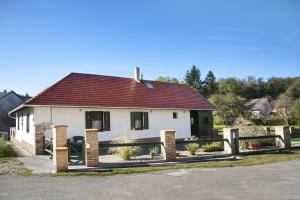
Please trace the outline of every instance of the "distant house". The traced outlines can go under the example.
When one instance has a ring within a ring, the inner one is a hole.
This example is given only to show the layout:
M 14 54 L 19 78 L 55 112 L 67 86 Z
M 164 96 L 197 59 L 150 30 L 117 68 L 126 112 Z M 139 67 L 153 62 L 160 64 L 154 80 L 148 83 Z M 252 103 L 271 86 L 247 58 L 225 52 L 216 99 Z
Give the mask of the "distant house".
M 5 92 L 0 94 L 0 131 L 4 132 L 8 132 L 9 131 L 9 127 L 15 126 L 15 120 L 13 119 L 8 117 L 8 112 L 22 104 L 23 102 L 22 98 L 17 94 L 13 91 L 11 91 L 7 93 Z
M 183 84 L 167 83 L 156 81 L 142 80 L 140 76 L 139 68 L 136 68 L 134 78 L 129 78 L 78 73 L 72 73 L 62 79 L 25 103 L 10 112 L 10 115 L 16 116 L 16 138 L 18 141 L 34 148 L 35 140 L 35 125 L 43 125 L 46 130 L 44 134 L 48 137 L 51 137 L 51 125 L 56 124 L 63 124 L 68 125 L 68 137 L 83 135 L 86 128 L 93 128 L 99 130 L 99 141 L 105 141 L 115 139 L 121 134 L 125 134 L 139 138 L 158 138 L 160 130 L 167 129 L 172 129 L 176 130 L 176 138 L 185 138 L 194 135 L 198 137 L 206 136 L 213 125 L 212 118 L 212 111 L 216 108 L 202 96 L 187 85 Z
M 253 115 L 254 116 L 258 117 L 263 116 L 267 116 L 271 114 L 272 112 L 272 105 L 268 98 L 266 97 L 263 98 L 253 99 L 246 103 L 245 106 L 249 107 L 250 110 Z

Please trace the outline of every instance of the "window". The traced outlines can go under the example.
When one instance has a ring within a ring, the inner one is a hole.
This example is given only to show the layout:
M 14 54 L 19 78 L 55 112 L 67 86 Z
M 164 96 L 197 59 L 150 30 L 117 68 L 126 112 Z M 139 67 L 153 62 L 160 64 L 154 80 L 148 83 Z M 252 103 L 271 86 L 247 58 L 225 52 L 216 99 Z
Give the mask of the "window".
M 209 121 L 208 117 L 204 117 L 204 124 L 207 125 L 208 125 Z
M 18 114 L 17 119 L 17 130 L 20 130 L 20 117 L 18 113 L 17 116 Z
M 24 116 L 22 112 L 21 117 L 21 130 L 23 130 L 23 124 Z
M 93 129 L 98 129 L 100 133 L 101 132 L 106 131 L 110 131 L 110 112 L 96 111 L 88 111 L 90 112 L 86 112 L 86 128 L 88 129 L 92 128 Z
M 148 112 L 131 112 L 131 130 L 140 130 L 149 129 L 149 123 L 148 116 Z
M 177 119 L 178 117 L 178 113 L 177 112 L 173 112 L 173 119 Z
M 29 133 L 30 131 L 30 116 L 31 115 L 27 114 L 26 119 L 26 132 Z
M 152 89 L 154 88 L 152 84 L 152 83 L 147 82 L 146 84 L 147 88 Z

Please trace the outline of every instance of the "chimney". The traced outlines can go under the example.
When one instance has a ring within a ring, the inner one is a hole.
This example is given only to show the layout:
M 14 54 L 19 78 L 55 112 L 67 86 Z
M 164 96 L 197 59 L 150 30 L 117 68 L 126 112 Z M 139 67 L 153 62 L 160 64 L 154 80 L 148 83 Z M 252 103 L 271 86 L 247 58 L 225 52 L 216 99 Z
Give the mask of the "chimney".
M 134 70 L 134 79 L 138 82 L 142 81 L 141 80 L 140 73 L 140 68 L 139 67 L 135 67 Z

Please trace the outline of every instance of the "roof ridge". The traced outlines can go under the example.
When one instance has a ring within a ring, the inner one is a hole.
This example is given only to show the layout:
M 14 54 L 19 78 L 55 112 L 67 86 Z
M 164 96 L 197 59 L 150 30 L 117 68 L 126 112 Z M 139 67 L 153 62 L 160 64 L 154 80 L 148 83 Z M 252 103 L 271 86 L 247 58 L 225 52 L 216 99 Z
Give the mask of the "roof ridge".
M 0 95 L 0 99 L 2 99 L 8 95 L 12 93 L 14 93 L 18 98 L 22 100 L 20 96 L 15 92 L 12 90 L 10 90 L 10 91 L 4 94 L 2 92 L 2 95 Z
M 134 80 L 134 78 L 128 77 L 119 76 L 105 75 L 99 74 L 87 73 L 75 72 L 71 72 L 70 75 L 72 74 L 83 75 L 99 76 L 106 77 L 116 78 L 129 79 Z M 141 82 L 145 81 L 150 82 L 152 82 L 164 84 L 170 84 L 185 85 L 184 83 L 174 83 L 166 82 L 155 80 L 150 80 L 145 79 L 141 80 Z

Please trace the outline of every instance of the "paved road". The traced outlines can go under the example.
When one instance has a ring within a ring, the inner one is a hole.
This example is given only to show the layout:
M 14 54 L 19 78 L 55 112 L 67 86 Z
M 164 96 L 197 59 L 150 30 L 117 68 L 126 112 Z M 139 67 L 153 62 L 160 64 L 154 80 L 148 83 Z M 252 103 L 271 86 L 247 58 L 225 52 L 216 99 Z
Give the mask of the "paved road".
M 257 200 L 262 199 L 300 199 L 300 160 L 296 160 L 286 162 L 248 167 L 225 168 L 213 169 L 196 169 L 163 171 L 144 174 L 122 175 L 103 177 L 44 177 L 32 176 L 28 177 L 12 176 L 0 176 L 0 200 L 20 199 L 24 200 L 45 199 L 52 199 L 56 200 L 65 199 L 106 199 L 173 199 L 226 199 L 230 200 L 239 199 L 253 199 Z

